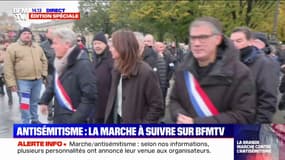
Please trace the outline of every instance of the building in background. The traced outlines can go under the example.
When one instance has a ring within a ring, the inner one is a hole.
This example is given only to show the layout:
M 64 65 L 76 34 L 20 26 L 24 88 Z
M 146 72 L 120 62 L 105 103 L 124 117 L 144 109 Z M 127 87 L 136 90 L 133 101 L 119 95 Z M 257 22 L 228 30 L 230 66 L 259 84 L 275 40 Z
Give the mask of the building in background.
M 73 30 L 74 26 L 74 20 L 52 20 L 54 21 L 50 21 L 42 23 L 37 23 L 39 24 L 33 23 L 30 26 L 30 27 L 33 33 L 35 40 L 35 41 L 39 42 L 40 40 L 39 34 L 46 32 L 49 27 L 56 29 L 65 28 Z M 91 46 L 93 35 L 92 33 L 78 33 L 76 34 L 85 36 L 86 40 L 86 47 L 88 48 L 92 47 Z

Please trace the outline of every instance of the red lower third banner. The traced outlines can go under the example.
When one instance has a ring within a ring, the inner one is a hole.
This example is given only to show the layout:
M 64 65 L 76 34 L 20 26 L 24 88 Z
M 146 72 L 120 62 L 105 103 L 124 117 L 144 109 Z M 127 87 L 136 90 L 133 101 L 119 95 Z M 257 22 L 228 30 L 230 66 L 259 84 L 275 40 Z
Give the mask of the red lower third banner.
M 67 12 L 59 13 L 61 12 L 45 13 L 38 13 L 34 12 L 36 13 L 29 13 L 29 19 L 32 20 L 80 20 L 80 12 Z

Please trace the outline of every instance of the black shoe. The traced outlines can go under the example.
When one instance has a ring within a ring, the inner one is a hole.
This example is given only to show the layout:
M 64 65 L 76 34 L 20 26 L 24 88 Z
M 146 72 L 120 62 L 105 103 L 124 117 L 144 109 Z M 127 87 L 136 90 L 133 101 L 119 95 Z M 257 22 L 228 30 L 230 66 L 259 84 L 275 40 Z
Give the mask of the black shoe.
M 41 124 L 43 123 L 38 120 L 33 120 L 32 119 L 31 124 Z

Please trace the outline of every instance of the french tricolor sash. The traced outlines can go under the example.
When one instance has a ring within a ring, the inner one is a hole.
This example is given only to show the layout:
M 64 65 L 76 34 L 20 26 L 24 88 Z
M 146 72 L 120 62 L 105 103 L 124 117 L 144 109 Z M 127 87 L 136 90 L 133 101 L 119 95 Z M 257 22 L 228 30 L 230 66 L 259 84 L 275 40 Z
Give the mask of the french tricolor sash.
M 206 117 L 215 115 L 219 114 L 219 112 L 213 104 L 207 95 L 201 87 L 199 83 L 192 74 L 192 73 L 188 71 L 184 71 L 184 77 L 186 85 L 189 98 L 190 101 L 195 110 L 199 117 Z
M 60 106 L 70 111 L 75 112 L 76 110 L 73 105 L 71 99 L 68 94 L 67 94 L 60 81 L 57 73 L 55 73 L 55 80 L 54 84 L 55 82 L 54 88 L 55 92 L 55 96 L 58 101 Z

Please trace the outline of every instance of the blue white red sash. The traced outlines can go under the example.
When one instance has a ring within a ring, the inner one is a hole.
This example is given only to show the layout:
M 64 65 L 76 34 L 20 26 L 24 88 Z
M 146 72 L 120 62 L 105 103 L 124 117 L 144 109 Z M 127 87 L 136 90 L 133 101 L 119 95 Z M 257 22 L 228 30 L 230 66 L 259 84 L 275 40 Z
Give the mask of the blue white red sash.
M 190 101 L 195 110 L 199 117 L 206 117 L 215 115 L 219 114 L 219 112 L 213 104 L 207 95 L 204 91 L 200 86 L 200 85 L 193 75 L 188 71 L 184 71 L 184 77 Z
M 68 94 L 67 94 L 60 81 L 57 73 L 55 73 L 55 83 L 54 88 L 55 92 L 55 96 L 58 101 L 59 105 L 64 108 L 70 111 L 75 112 L 76 110 L 72 103 L 71 99 Z

